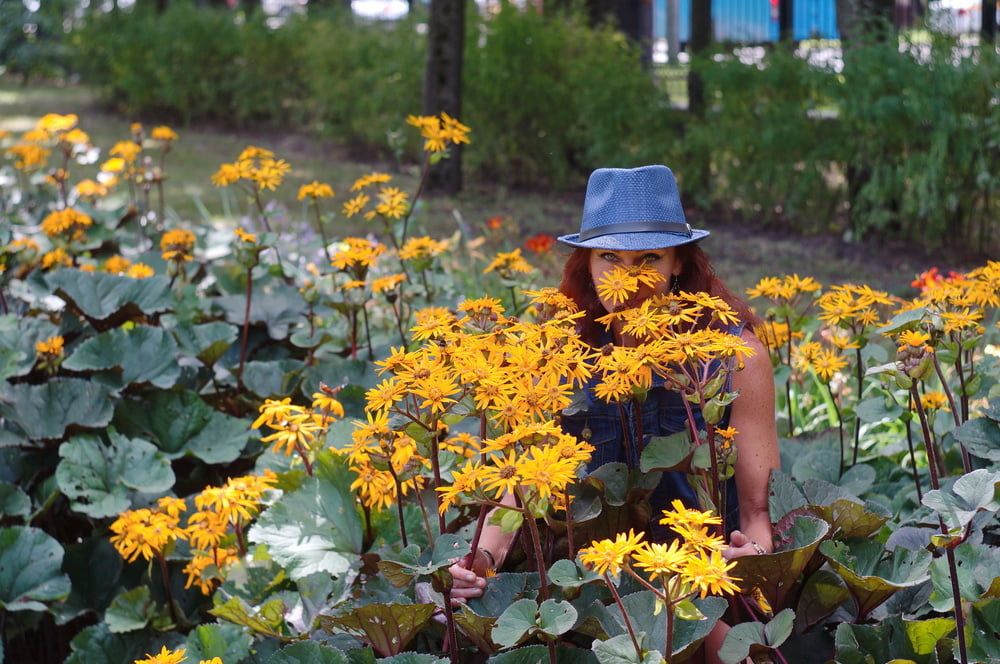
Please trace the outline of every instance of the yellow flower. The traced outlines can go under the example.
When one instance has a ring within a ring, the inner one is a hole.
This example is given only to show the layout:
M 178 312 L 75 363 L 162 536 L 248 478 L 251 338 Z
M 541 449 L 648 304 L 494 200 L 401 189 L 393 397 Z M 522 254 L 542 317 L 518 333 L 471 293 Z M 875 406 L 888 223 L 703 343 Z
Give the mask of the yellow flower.
M 174 130 L 167 126 L 162 125 L 153 128 L 151 132 L 151 138 L 157 141 L 169 143 L 178 139 L 178 135 Z
M 923 332 L 915 330 L 908 330 L 899 334 L 897 338 L 897 343 L 902 350 L 905 346 L 919 348 L 925 346 L 930 339 L 929 335 Z
M 449 408 L 448 404 L 456 403 L 455 399 L 450 398 L 461 391 L 453 379 L 442 374 L 430 375 L 425 381 L 410 390 L 413 395 L 423 399 L 418 408 L 430 408 L 432 413 L 443 413 Z
M 534 269 L 522 256 L 520 247 L 510 252 L 499 252 L 490 264 L 483 271 L 484 274 L 495 271 L 499 272 L 504 278 L 514 272 L 529 273 Z
M 392 178 L 389 174 L 378 172 L 373 172 L 356 180 L 351 187 L 352 192 L 358 191 L 373 184 L 380 184 L 390 182 Z
M 399 258 L 402 260 L 414 260 L 427 259 L 435 257 L 446 251 L 449 245 L 447 241 L 438 241 L 425 236 L 410 238 L 399 251 Z
M 15 158 L 15 167 L 20 170 L 25 171 L 31 171 L 45 166 L 51 151 L 48 149 L 32 143 L 21 143 L 8 148 L 7 153 Z
M 675 538 L 669 545 L 656 543 L 643 543 L 639 549 L 633 554 L 634 563 L 635 567 L 645 570 L 649 576 L 650 580 L 654 580 L 659 577 L 665 577 L 673 575 L 683 570 L 688 558 L 696 554 Z
M 299 187 L 297 197 L 298 200 L 302 200 L 308 197 L 315 199 L 332 197 L 335 195 L 330 185 L 316 181 Z
M 351 218 L 360 212 L 369 202 L 371 197 L 366 194 L 360 193 L 344 203 L 342 210 L 343 213 L 346 217 Z
M 36 128 L 43 131 L 51 133 L 65 132 L 76 126 L 78 122 L 78 116 L 74 114 L 61 115 L 54 113 L 49 113 L 40 118 L 36 124 Z
M 121 274 L 126 272 L 132 264 L 130 260 L 119 255 L 115 255 L 108 258 L 105 262 L 103 268 L 104 271 L 112 274 Z
M 234 232 L 238 239 L 244 243 L 253 244 L 257 243 L 258 239 L 257 235 L 245 231 L 241 228 L 237 227 Z
M 943 391 L 930 391 L 920 396 L 921 404 L 925 410 L 949 410 L 949 403 L 947 397 Z
M 54 267 L 71 267 L 73 262 L 70 256 L 61 248 L 57 248 L 42 255 L 42 266 L 44 270 L 48 270 Z
M 941 317 L 944 322 L 944 332 L 949 333 L 961 331 L 967 329 L 976 329 L 984 317 L 982 311 L 972 311 L 967 307 L 959 311 L 945 312 L 941 313 Z
M 92 217 L 73 208 L 66 208 L 61 210 L 56 210 L 48 214 L 43 220 L 41 226 L 44 233 L 50 237 L 54 237 L 72 232 L 73 239 L 80 239 L 85 229 L 89 228 L 93 223 Z
M 625 303 L 631 295 L 635 294 L 639 288 L 638 280 L 626 270 L 616 266 L 612 269 L 607 271 L 599 277 L 596 287 L 599 297 L 610 300 L 614 305 Z
M 388 218 L 397 219 L 402 218 L 408 209 L 408 195 L 404 192 L 394 187 L 385 187 L 379 191 L 378 196 L 379 201 L 375 209 L 376 213 Z
M 501 457 L 496 460 L 496 465 L 484 466 L 481 471 L 481 481 L 483 489 L 487 491 L 495 491 L 495 499 L 499 499 L 506 493 L 512 493 L 520 482 L 515 452 L 511 451 L 506 458 Z
M 101 166 L 101 171 L 109 173 L 117 173 L 122 171 L 125 167 L 126 161 L 120 157 L 114 157 L 104 162 Z
M 146 264 L 142 263 L 135 263 L 130 266 L 126 272 L 126 276 L 135 279 L 143 279 L 151 277 L 155 274 L 153 268 Z
M 75 128 L 65 133 L 60 140 L 71 145 L 80 145 L 84 146 L 90 143 L 90 138 L 87 133 L 77 128 Z
M 833 350 L 821 349 L 815 356 L 810 364 L 811 367 L 822 380 L 829 382 L 836 373 L 846 367 L 848 363 L 846 359 Z
M 108 191 L 108 187 L 91 179 L 84 179 L 77 183 L 76 188 L 77 194 L 82 197 L 88 198 L 93 197 L 103 197 L 107 195 Z
M 285 174 L 291 169 L 290 165 L 283 159 L 276 160 L 268 158 L 262 160 L 260 166 L 251 171 L 250 178 L 255 182 L 260 190 L 268 189 L 267 190 L 275 191 L 281 183 Z
M 142 147 L 134 141 L 130 140 L 128 141 L 120 141 L 116 143 L 109 152 L 110 155 L 120 157 L 126 163 L 130 163 L 134 162 Z
M 175 651 L 168 650 L 164 645 L 159 653 L 154 655 L 148 653 L 146 658 L 134 660 L 134 664 L 180 664 L 185 660 L 186 650 L 182 648 Z
M 42 341 L 36 342 L 35 346 L 36 352 L 39 356 L 61 356 L 64 351 L 64 337 L 56 335 L 48 338 Z
M 674 499 L 671 503 L 671 509 L 667 509 L 662 512 L 663 516 L 660 520 L 660 524 L 674 528 L 678 526 L 699 527 L 710 525 L 721 525 L 722 522 L 719 516 L 710 511 L 702 511 L 695 509 L 687 508 L 680 499 Z
M 195 498 L 195 505 L 199 511 L 213 510 L 225 521 L 232 523 L 251 520 L 260 510 L 263 493 L 277 486 L 277 476 L 272 470 L 265 470 L 262 475 L 253 475 L 231 478 L 221 487 L 211 486 L 204 488 Z
M 547 498 L 554 493 L 560 493 L 575 480 L 579 463 L 568 459 L 561 458 L 560 451 L 553 447 L 532 447 L 529 451 L 527 458 L 523 457 L 518 465 L 518 473 L 521 478 L 521 485 L 533 487 L 541 499 Z
M 579 558 L 584 564 L 599 574 L 618 574 L 629 558 L 640 550 L 643 533 L 636 534 L 630 529 L 628 534 L 618 533 L 614 540 L 608 539 L 592 542 L 591 546 L 580 549 Z
M 162 553 L 165 548 L 175 540 L 187 538 L 185 530 L 179 527 L 179 518 L 163 512 L 143 508 L 124 512 L 108 527 L 114 534 L 110 540 L 120 555 L 130 563 L 140 556 L 147 560 L 151 560 L 156 556 Z
M 262 443 L 274 442 L 273 451 L 278 451 L 284 448 L 285 455 L 290 455 L 300 447 L 307 450 L 316 439 L 316 435 L 322 429 L 308 414 L 293 415 L 282 421 L 271 425 L 276 431 L 270 435 L 260 439 Z
M 217 170 L 211 177 L 213 184 L 218 187 L 226 187 L 240 180 L 241 174 L 239 167 L 233 163 L 222 163 Z
M 371 289 L 374 294 L 378 294 L 394 290 L 401 283 L 407 278 L 402 274 L 394 274 L 374 279 L 371 283 Z
M 323 392 L 316 392 L 312 394 L 313 401 L 311 406 L 313 411 L 326 418 L 343 418 L 345 415 L 344 407 L 337 399 Z
M 212 553 L 202 552 L 196 552 L 192 560 L 188 562 L 183 571 L 187 576 L 185 584 L 186 589 L 197 583 L 203 595 L 211 595 L 221 580 L 219 573 L 226 567 L 240 559 L 236 550 L 236 548 L 213 548 Z M 200 660 L 204 662 L 209 660 Z
M 259 160 L 273 158 L 275 153 L 267 149 L 252 145 L 246 147 L 237 158 L 237 162 L 252 160 Z
M 195 243 L 195 237 L 192 232 L 184 229 L 175 229 L 165 232 L 161 239 L 160 245 L 161 247 L 163 260 L 167 261 L 186 262 L 192 259 L 191 252 Z
M 728 562 L 724 559 L 720 550 L 714 550 L 710 552 L 702 552 L 698 555 L 688 557 L 681 573 L 681 579 L 704 598 L 708 595 L 734 594 L 739 592 L 739 587 L 734 583 L 735 579 L 729 575 L 729 571 L 736 566 L 736 561 Z

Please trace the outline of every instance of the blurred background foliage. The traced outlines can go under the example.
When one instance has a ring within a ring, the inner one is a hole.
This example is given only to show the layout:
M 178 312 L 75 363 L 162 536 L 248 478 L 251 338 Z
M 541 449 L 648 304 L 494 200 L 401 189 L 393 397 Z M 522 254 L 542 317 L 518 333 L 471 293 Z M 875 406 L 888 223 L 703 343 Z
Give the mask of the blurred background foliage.
M 668 163 L 678 173 L 687 202 L 724 219 L 744 219 L 785 232 L 838 234 L 848 241 L 899 239 L 960 254 L 990 254 L 1000 236 L 1000 120 L 996 111 L 1000 62 L 995 47 L 925 30 L 854 37 L 844 58 L 816 65 L 790 48 L 771 45 L 750 62 L 741 51 L 720 44 L 691 60 L 691 68 L 703 78 L 708 101 L 701 113 L 687 111 L 685 93 L 676 89 L 678 65 L 643 65 L 642 48 L 608 21 L 594 23 L 583 8 L 561 6 L 541 12 L 503 2 L 495 12 L 482 13 L 470 2 L 466 19 L 462 115 L 478 132 L 464 152 L 464 168 L 475 181 L 521 188 L 578 190 L 593 167 Z M 371 158 L 407 163 L 418 158 L 420 146 L 403 138 L 399 119 L 419 110 L 427 50 L 427 11 L 418 5 L 403 19 L 382 22 L 361 18 L 334 2 L 287 16 L 279 25 L 261 11 L 233 11 L 225 3 L 139 2 L 125 11 L 96 2 L 83 12 L 70 0 L 40 3 L 0 0 L 0 56 L 7 75 L 27 81 L 66 76 L 95 87 L 103 104 L 125 116 L 232 130 L 291 131 L 334 139 Z

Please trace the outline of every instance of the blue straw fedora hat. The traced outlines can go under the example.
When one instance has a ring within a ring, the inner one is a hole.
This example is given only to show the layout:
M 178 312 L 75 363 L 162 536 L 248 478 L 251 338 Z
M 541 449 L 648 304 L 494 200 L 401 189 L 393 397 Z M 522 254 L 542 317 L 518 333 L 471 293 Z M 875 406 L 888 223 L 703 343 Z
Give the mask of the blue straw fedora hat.
M 631 169 L 609 168 L 596 169 L 589 177 L 580 232 L 559 237 L 559 241 L 574 247 L 635 251 L 671 247 L 695 242 L 709 235 L 709 231 L 692 229 L 686 220 L 673 173 L 667 166 L 652 165 Z

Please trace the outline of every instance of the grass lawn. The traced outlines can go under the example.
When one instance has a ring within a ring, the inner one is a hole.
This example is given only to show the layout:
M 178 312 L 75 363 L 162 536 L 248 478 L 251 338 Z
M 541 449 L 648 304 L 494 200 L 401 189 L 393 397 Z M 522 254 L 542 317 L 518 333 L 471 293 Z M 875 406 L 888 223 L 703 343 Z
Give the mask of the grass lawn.
M 295 197 L 299 185 L 314 180 L 327 181 L 338 194 L 333 205 L 338 210 L 353 179 L 372 170 L 394 171 L 394 163 L 358 159 L 349 148 L 334 141 L 296 133 L 224 130 L 204 126 L 174 127 L 181 137 L 167 158 L 167 217 L 177 223 L 235 225 L 248 203 L 215 188 L 209 179 L 220 163 L 232 160 L 249 143 L 273 150 L 292 165 L 292 171 L 273 198 L 288 209 L 284 230 L 294 232 L 297 223 L 305 223 L 307 211 Z M 824 283 L 862 282 L 903 294 L 914 274 L 934 264 L 946 269 L 969 267 L 909 246 L 846 245 L 835 237 L 799 237 L 753 224 L 715 218 L 696 210 L 689 212 L 692 225 L 712 230 L 713 236 L 704 243 L 720 274 L 734 290 L 742 291 L 763 276 L 795 272 L 816 277 Z M 509 245 L 520 244 L 526 237 L 539 232 L 561 234 L 577 230 L 584 191 L 520 191 L 477 181 L 468 183 L 460 196 L 426 198 L 414 215 L 415 230 L 438 236 L 453 234 L 460 219 L 476 233 L 485 228 L 485 220 L 498 215 L 508 219 L 501 235 Z M 107 111 L 90 88 L 78 86 L 62 87 L 34 84 L 27 88 L 0 80 L 0 129 L 18 132 L 31 128 L 38 117 L 49 112 L 79 114 L 82 127 L 102 151 L 127 138 L 129 123 L 134 120 Z M 417 185 L 416 167 L 406 167 L 394 177 L 404 190 L 413 191 Z M 342 225 L 329 230 L 336 235 L 361 234 L 370 228 L 363 224 L 341 219 Z M 74 179 L 92 176 L 97 166 L 76 167 Z M 550 262 L 554 271 L 557 259 Z

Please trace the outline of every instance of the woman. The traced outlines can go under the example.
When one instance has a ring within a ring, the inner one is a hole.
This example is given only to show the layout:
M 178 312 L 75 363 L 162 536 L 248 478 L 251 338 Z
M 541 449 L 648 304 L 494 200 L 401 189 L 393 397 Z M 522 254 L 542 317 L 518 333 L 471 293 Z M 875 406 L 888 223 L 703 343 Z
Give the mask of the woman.
M 728 330 L 738 335 L 755 351 L 741 371 L 732 373 L 732 388 L 741 394 L 728 409 L 719 427 L 732 426 L 739 432 L 733 442 L 738 451 L 735 469 L 735 490 L 729 490 L 728 522 L 740 526 L 730 532 L 726 559 L 770 552 L 773 546 L 768 507 L 769 470 L 780 467 L 774 413 L 774 386 L 769 354 L 751 330 L 757 318 L 715 275 L 707 257 L 697 243 L 710 232 L 691 228 L 686 222 L 673 174 L 666 166 L 649 166 L 635 169 L 597 169 L 589 179 L 580 233 L 559 237 L 560 241 L 575 248 L 566 263 L 561 288 L 586 314 L 579 332 L 590 345 L 635 345 L 636 340 L 622 333 L 617 321 L 609 331 L 595 320 L 615 309 L 614 304 L 598 294 L 595 286 L 604 274 L 617 266 L 629 267 L 643 264 L 654 267 L 664 278 L 656 288 L 645 286 L 636 299 L 670 291 L 705 292 L 725 300 L 738 314 L 742 323 Z M 609 462 L 637 462 L 638 450 L 627 451 L 622 439 L 636 430 L 626 432 L 616 405 L 605 404 L 588 391 L 588 409 L 562 419 L 565 431 L 588 438 L 596 448 L 588 470 Z M 493 525 L 484 529 L 471 570 L 457 565 L 451 568 L 455 581 L 452 597 L 462 600 L 481 595 L 486 583 L 485 570 L 502 566 L 514 538 Z M 679 394 L 664 388 L 661 381 L 655 383 L 642 406 L 642 434 L 662 436 L 684 430 L 687 414 Z M 677 497 L 690 506 L 696 506 L 696 498 L 683 473 L 666 473 L 650 499 L 655 515 Z M 711 663 L 726 630 L 722 627 L 708 638 L 707 649 Z M 653 519 L 648 530 L 655 539 L 658 519 Z M 699 411 L 694 413 L 699 425 L 703 425 Z

